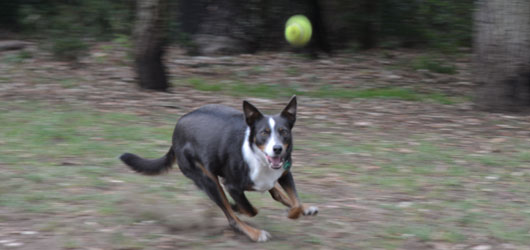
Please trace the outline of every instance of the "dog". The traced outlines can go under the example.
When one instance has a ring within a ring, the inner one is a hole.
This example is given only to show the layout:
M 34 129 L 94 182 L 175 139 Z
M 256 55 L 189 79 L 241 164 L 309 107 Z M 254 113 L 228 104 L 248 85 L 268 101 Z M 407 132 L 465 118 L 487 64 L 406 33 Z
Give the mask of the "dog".
M 181 172 L 189 178 L 213 200 L 223 211 L 231 227 L 245 234 L 252 240 L 258 242 L 267 241 L 272 236 L 266 231 L 255 228 L 245 223 L 236 216 L 235 212 L 252 217 L 258 213 L 245 196 L 245 191 L 268 191 L 275 200 L 288 207 L 288 218 L 296 219 L 301 215 L 316 215 L 319 208 L 301 203 L 296 190 L 294 180 L 290 169 L 292 165 L 291 153 L 293 148 L 292 130 L 296 122 L 297 100 L 294 95 L 284 109 L 278 114 L 269 116 L 262 113 L 251 103 L 243 100 L 243 112 L 223 105 L 205 105 L 181 117 L 175 127 L 172 139 L 172 145 L 166 155 L 158 159 L 145 159 L 130 153 L 123 154 L 120 159 L 134 171 L 148 175 L 156 175 L 169 170 L 176 161 Z M 223 186 L 236 203 L 231 205 L 225 194 Z M 280 189 L 285 190 L 286 196 Z

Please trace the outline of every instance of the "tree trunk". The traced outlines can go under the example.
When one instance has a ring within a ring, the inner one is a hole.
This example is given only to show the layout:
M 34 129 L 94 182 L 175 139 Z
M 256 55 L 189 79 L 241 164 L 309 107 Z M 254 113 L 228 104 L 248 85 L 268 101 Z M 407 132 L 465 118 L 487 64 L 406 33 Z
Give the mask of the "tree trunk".
M 141 88 L 157 90 L 167 90 L 168 84 L 165 69 L 162 59 L 164 52 L 164 48 L 167 29 L 167 23 L 168 9 L 167 0 L 137 0 L 137 16 L 134 31 L 134 54 L 136 71 L 138 83 Z
M 312 54 L 316 55 L 318 50 L 325 52 L 329 55 L 331 54 L 331 47 L 328 40 L 329 39 L 327 33 L 326 23 L 323 17 L 324 10 L 321 5 L 319 0 L 312 0 L 308 1 L 309 6 L 309 11 L 308 16 L 312 24 L 313 28 L 313 36 L 312 40 L 315 41 L 311 43 L 312 45 Z
M 375 47 L 377 42 L 376 37 L 377 32 L 376 29 L 377 9 L 378 2 L 375 0 L 363 0 L 360 6 L 362 11 L 360 34 L 359 41 L 362 49 L 371 49 Z
M 480 0 L 475 15 L 474 65 L 474 81 L 479 85 L 476 93 L 475 102 L 480 109 L 492 111 L 521 111 L 530 108 L 530 0 Z

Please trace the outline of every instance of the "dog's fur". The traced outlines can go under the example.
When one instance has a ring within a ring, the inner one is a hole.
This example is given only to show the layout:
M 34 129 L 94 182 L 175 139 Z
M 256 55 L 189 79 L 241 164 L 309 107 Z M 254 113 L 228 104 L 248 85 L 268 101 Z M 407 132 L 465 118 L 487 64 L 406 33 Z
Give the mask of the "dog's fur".
M 175 127 L 171 148 L 165 156 L 154 160 L 144 159 L 131 153 L 126 153 L 121 156 L 121 160 L 135 171 L 148 175 L 154 175 L 169 170 L 175 161 L 184 175 L 193 180 L 198 187 L 206 192 L 209 197 L 222 209 L 232 227 L 242 232 L 255 241 L 267 241 L 270 237 L 268 232 L 251 227 L 242 221 L 235 215 L 234 211 L 250 216 L 254 216 L 259 212 L 250 204 L 243 191 L 269 191 L 274 199 L 289 207 L 288 218 L 295 219 L 302 215 L 314 215 L 318 212 L 317 208 L 304 205 L 299 200 L 292 175 L 289 169 L 291 162 L 292 140 L 291 131 L 295 123 L 297 106 L 296 97 L 293 97 L 283 111 L 279 114 L 271 116 L 262 114 L 258 109 L 248 102 L 243 102 L 243 113 L 232 108 L 220 105 L 206 105 L 181 117 Z M 236 204 L 230 204 L 219 181 L 219 177 L 222 178 L 224 186 Z M 280 186 L 284 189 L 287 195 L 280 191 Z

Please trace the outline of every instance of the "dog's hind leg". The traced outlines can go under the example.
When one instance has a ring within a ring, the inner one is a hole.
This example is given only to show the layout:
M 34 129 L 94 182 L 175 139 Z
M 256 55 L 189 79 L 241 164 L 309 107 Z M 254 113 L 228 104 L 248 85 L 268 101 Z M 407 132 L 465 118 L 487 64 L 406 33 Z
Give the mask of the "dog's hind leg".
M 233 210 L 246 215 L 250 217 L 257 215 L 258 211 L 257 209 L 253 207 L 251 203 L 249 202 L 244 193 L 245 192 L 241 190 L 236 188 L 232 188 L 228 186 L 229 187 L 226 187 L 230 195 L 236 203 L 236 204 L 231 206 Z
M 222 187 L 219 182 L 218 177 L 214 175 L 200 163 L 189 161 L 192 157 L 182 157 L 178 159 L 179 161 L 179 167 L 186 169 L 187 173 L 184 174 L 191 178 L 200 188 L 206 192 L 210 199 L 211 199 L 221 208 L 228 220 L 230 225 L 234 228 L 240 231 L 249 237 L 253 241 L 261 242 L 266 241 L 270 238 L 270 234 L 266 231 L 257 229 L 248 225 L 236 216 L 228 200 Z M 185 166 L 180 166 L 181 163 Z

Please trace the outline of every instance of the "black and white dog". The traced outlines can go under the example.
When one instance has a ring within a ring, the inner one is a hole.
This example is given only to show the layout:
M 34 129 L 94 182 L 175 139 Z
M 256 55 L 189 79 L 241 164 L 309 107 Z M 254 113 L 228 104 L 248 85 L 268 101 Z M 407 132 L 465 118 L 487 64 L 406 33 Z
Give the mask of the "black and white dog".
M 152 160 L 142 158 L 133 154 L 126 153 L 121 156 L 121 160 L 135 171 L 149 175 L 159 174 L 169 169 L 175 161 L 184 175 L 193 180 L 198 187 L 205 191 L 210 198 L 223 210 L 231 226 L 247 235 L 253 241 L 266 241 L 271 237 L 268 232 L 254 228 L 243 222 L 235 215 L 234 211 L 250 216 L 254 216 L 259 212 L 250 203 L 245 196 L 244 191 L 269 191 L 273 198 L 289 207 L 288 218 L 295 219 L 302 215 L 314 215 L 318 213 L 318 208 L 302 204 L 298 197 L 290 168 L 292 164 L 291 153 L 293 147 L 291 131 L 295 123 L 296 117 L 297 103 L 295 95 L 281 113 L 272 116 L 264 115 L 254 106 L 247 101 L 243 102 L 243 113 L 229 107 L 220 105 L 206 105 L 181 117 L 176 125 L 172 140 L 172 145 L 168 153 L 161 158 Z M 222 182 L 236 204 L 230 204 L 219 181 L 222 176 Z M 287 196 L 280 190 L 279 185 L 285 190 Z

